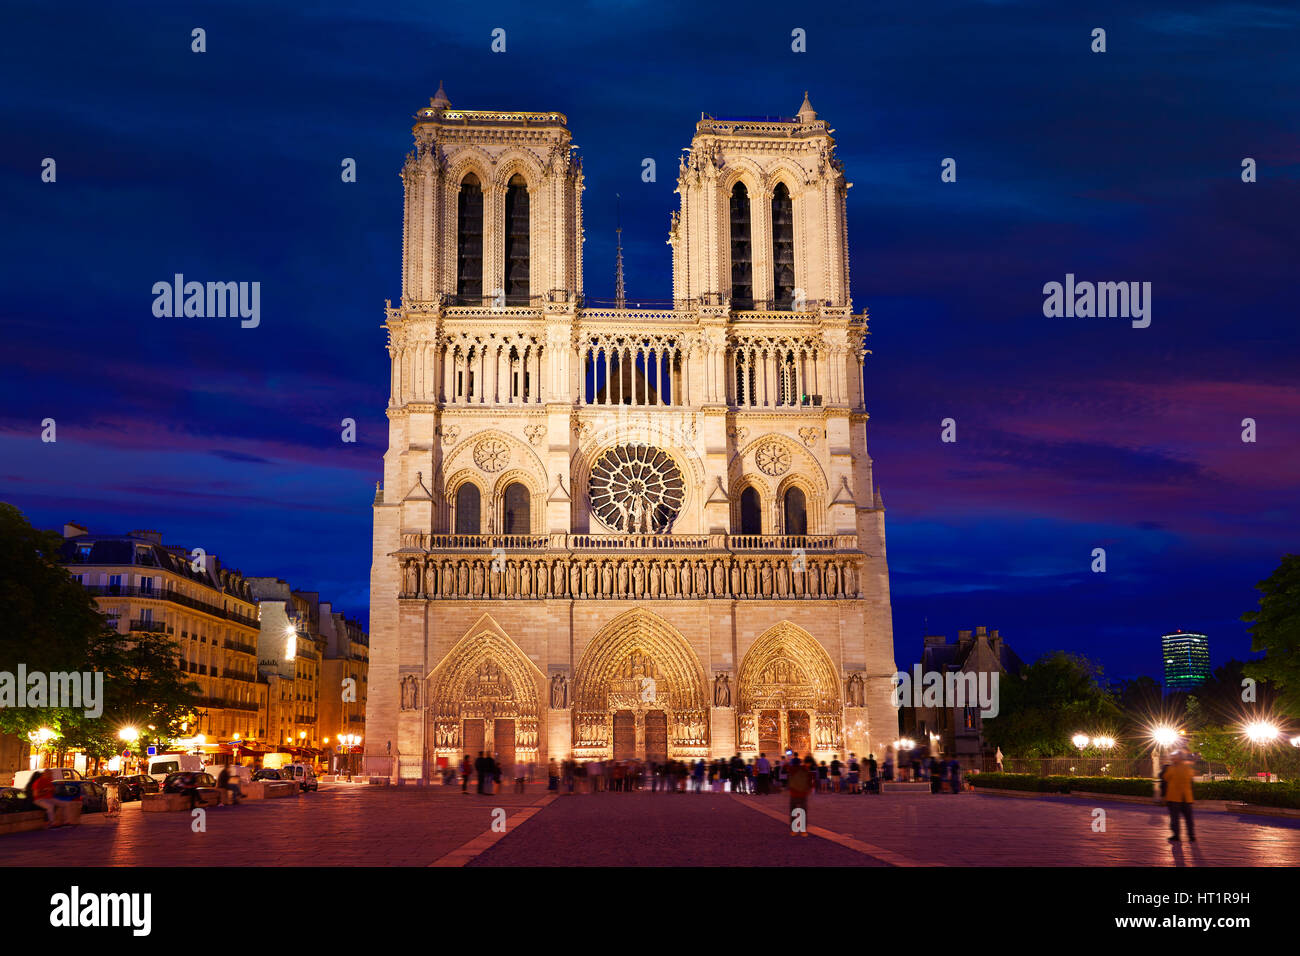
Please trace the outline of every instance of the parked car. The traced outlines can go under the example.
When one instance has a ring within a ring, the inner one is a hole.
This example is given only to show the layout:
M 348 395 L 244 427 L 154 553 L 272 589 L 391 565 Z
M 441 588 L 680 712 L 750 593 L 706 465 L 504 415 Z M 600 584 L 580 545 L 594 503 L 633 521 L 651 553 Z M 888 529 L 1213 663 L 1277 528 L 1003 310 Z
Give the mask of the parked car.
M 182 793 L 191 788 L 197 788 L 199 801 L 205 804 L 217 804 L 220 800 L 220 795 L 215 780 L 211 774 L 205 772 L 187 771 L 181 771 L 167 776 L 162 786 L 162 793 Z
M 80 780 L 84 778 L 80 772 L 72 768 L 45 768 L 52 776 L 52 780 Z M 24 791 L 31 778 L 41 771 L 35 770 L 20 770 L 15 773 L 13 788 Z
M 56 800 L 65 799 L 80 801 L 83 813 L 107 811 L 107 790 L 103 785 L 92 780 L 82 779 L 74 780 L 58 780 L 54 784 L 54 796 Z
M 302 792 L 318 790 L 319 784 L 311 764 L 295 763 L 287 766 L 281 770 L 281 779 L 292 780 L 298 783 Z
M 119 794 L 119 799 L 124 803 L 134 800 L 139 801 L 144 793 L 156 793 L 160 791 L 160 786 L 157 780 L 147 774 L 138 774 L 134 775 L 102 776 L 91 778 L 106 787 L 117 787 Z
M 0 787 L 0 814 L 20 812 L 37 809 L 27 798 L 23 790 L 13 787 Z
M 278 769 L 266 768 L 262 768 L 255 772 L 252 779 L 255 781 L 278 780 L 282 779 L 282 771 Z

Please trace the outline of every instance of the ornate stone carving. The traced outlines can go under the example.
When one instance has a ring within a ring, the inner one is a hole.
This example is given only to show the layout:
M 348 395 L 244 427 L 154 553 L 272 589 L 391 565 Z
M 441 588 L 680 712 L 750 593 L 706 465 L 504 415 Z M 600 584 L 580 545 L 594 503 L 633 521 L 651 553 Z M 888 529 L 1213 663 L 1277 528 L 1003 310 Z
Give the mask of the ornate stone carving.
M 728 673 L 723 672 L 716 675 L 714 681 L 714 707 L 731 707 L 731 698 L 730 677 Z
M 505 442 L 495 439 L 484 439 L 475 446 L 474 453 L 475 463 L 483 470 L 490 473 L 498 472 L 505 466 L 509 459 L 509 449 Z
M 805 445 L 811 447 L 820 435 L 820 429 L 812 427 L 803 427 L 799 429 L 799 434 Z
M 547 432 L 547 427 L 543 424 L 534 424 L 525 426 L 524 432 L 530 443 L 535 446 L 540 445 Z
M 459 439 L 460 430 L 458 426 L 454 425 L 442 426 L 441 433 L 441 441 L 443 445 L 449 445 L 454 443 Z
M 761 471 L 770 476 L 780 476 L 789 470 L 791 463 L 791 456 L 789 452 L 779 441 L 769 441 L 760 446 L 756 453 L 756 462 Z
M 550 698 L 550 705 L 552 709 L 563 709 L 569 707 L 567 676 L 562 673 L 557 673 L 551 677 Z
M 402 711 L 409 711 L 418 709 L 418 679 L 413 675 L 408 674 L 401 680 L 400 706 Z

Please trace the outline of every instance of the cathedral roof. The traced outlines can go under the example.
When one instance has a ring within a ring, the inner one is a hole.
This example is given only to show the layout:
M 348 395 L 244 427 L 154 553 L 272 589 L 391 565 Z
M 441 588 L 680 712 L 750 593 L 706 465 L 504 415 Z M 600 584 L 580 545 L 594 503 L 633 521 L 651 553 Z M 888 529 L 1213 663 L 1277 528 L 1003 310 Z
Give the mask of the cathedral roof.
M 436 108 L 449 109 L 451 104 L 445 92 L 442 81 L 440 80 L 438 89 L 435 95 L 430 101 L 430 106 Z

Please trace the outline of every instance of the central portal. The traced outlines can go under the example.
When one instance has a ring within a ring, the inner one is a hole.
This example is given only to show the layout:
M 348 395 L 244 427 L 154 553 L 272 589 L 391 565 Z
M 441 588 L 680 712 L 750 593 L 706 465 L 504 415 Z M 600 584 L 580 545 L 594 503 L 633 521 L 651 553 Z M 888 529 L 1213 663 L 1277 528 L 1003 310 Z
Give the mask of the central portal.
M 580 760 L 603 759 L 664 761 L 708 756 L 708 710 L 703 669 L 692 647 L 660 617 L 642 609 L 633 609 L 610 622 L 588 645 L 575 674 L 573 701 L 573 755 Z

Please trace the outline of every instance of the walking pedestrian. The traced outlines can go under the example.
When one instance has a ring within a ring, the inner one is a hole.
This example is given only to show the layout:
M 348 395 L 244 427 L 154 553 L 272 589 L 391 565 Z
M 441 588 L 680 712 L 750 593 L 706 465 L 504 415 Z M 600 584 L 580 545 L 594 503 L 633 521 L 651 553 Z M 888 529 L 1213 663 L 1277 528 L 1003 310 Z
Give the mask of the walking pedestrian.
M 1194 799 L 1192 781 L 1195 770 L 1186 755 L 1180 752 L 1173 755 L 1173 761 L 1162 773 L 1163 780 L 1166 785 L 1164 797 L 1169 810 L 1171 833 L 1169 842 L 1180 842 L 1180 818 L 1185 821 L 1189 842 L 1196 842 L 1194 831 L 1192 808 Z
M 807 823 L 808 800 L 817 779 L 807 764 L 799 761 L 796 756 L 790 763 L 788 782 L 792 835 L 798 833 L 803 836 L 808 836 Z

